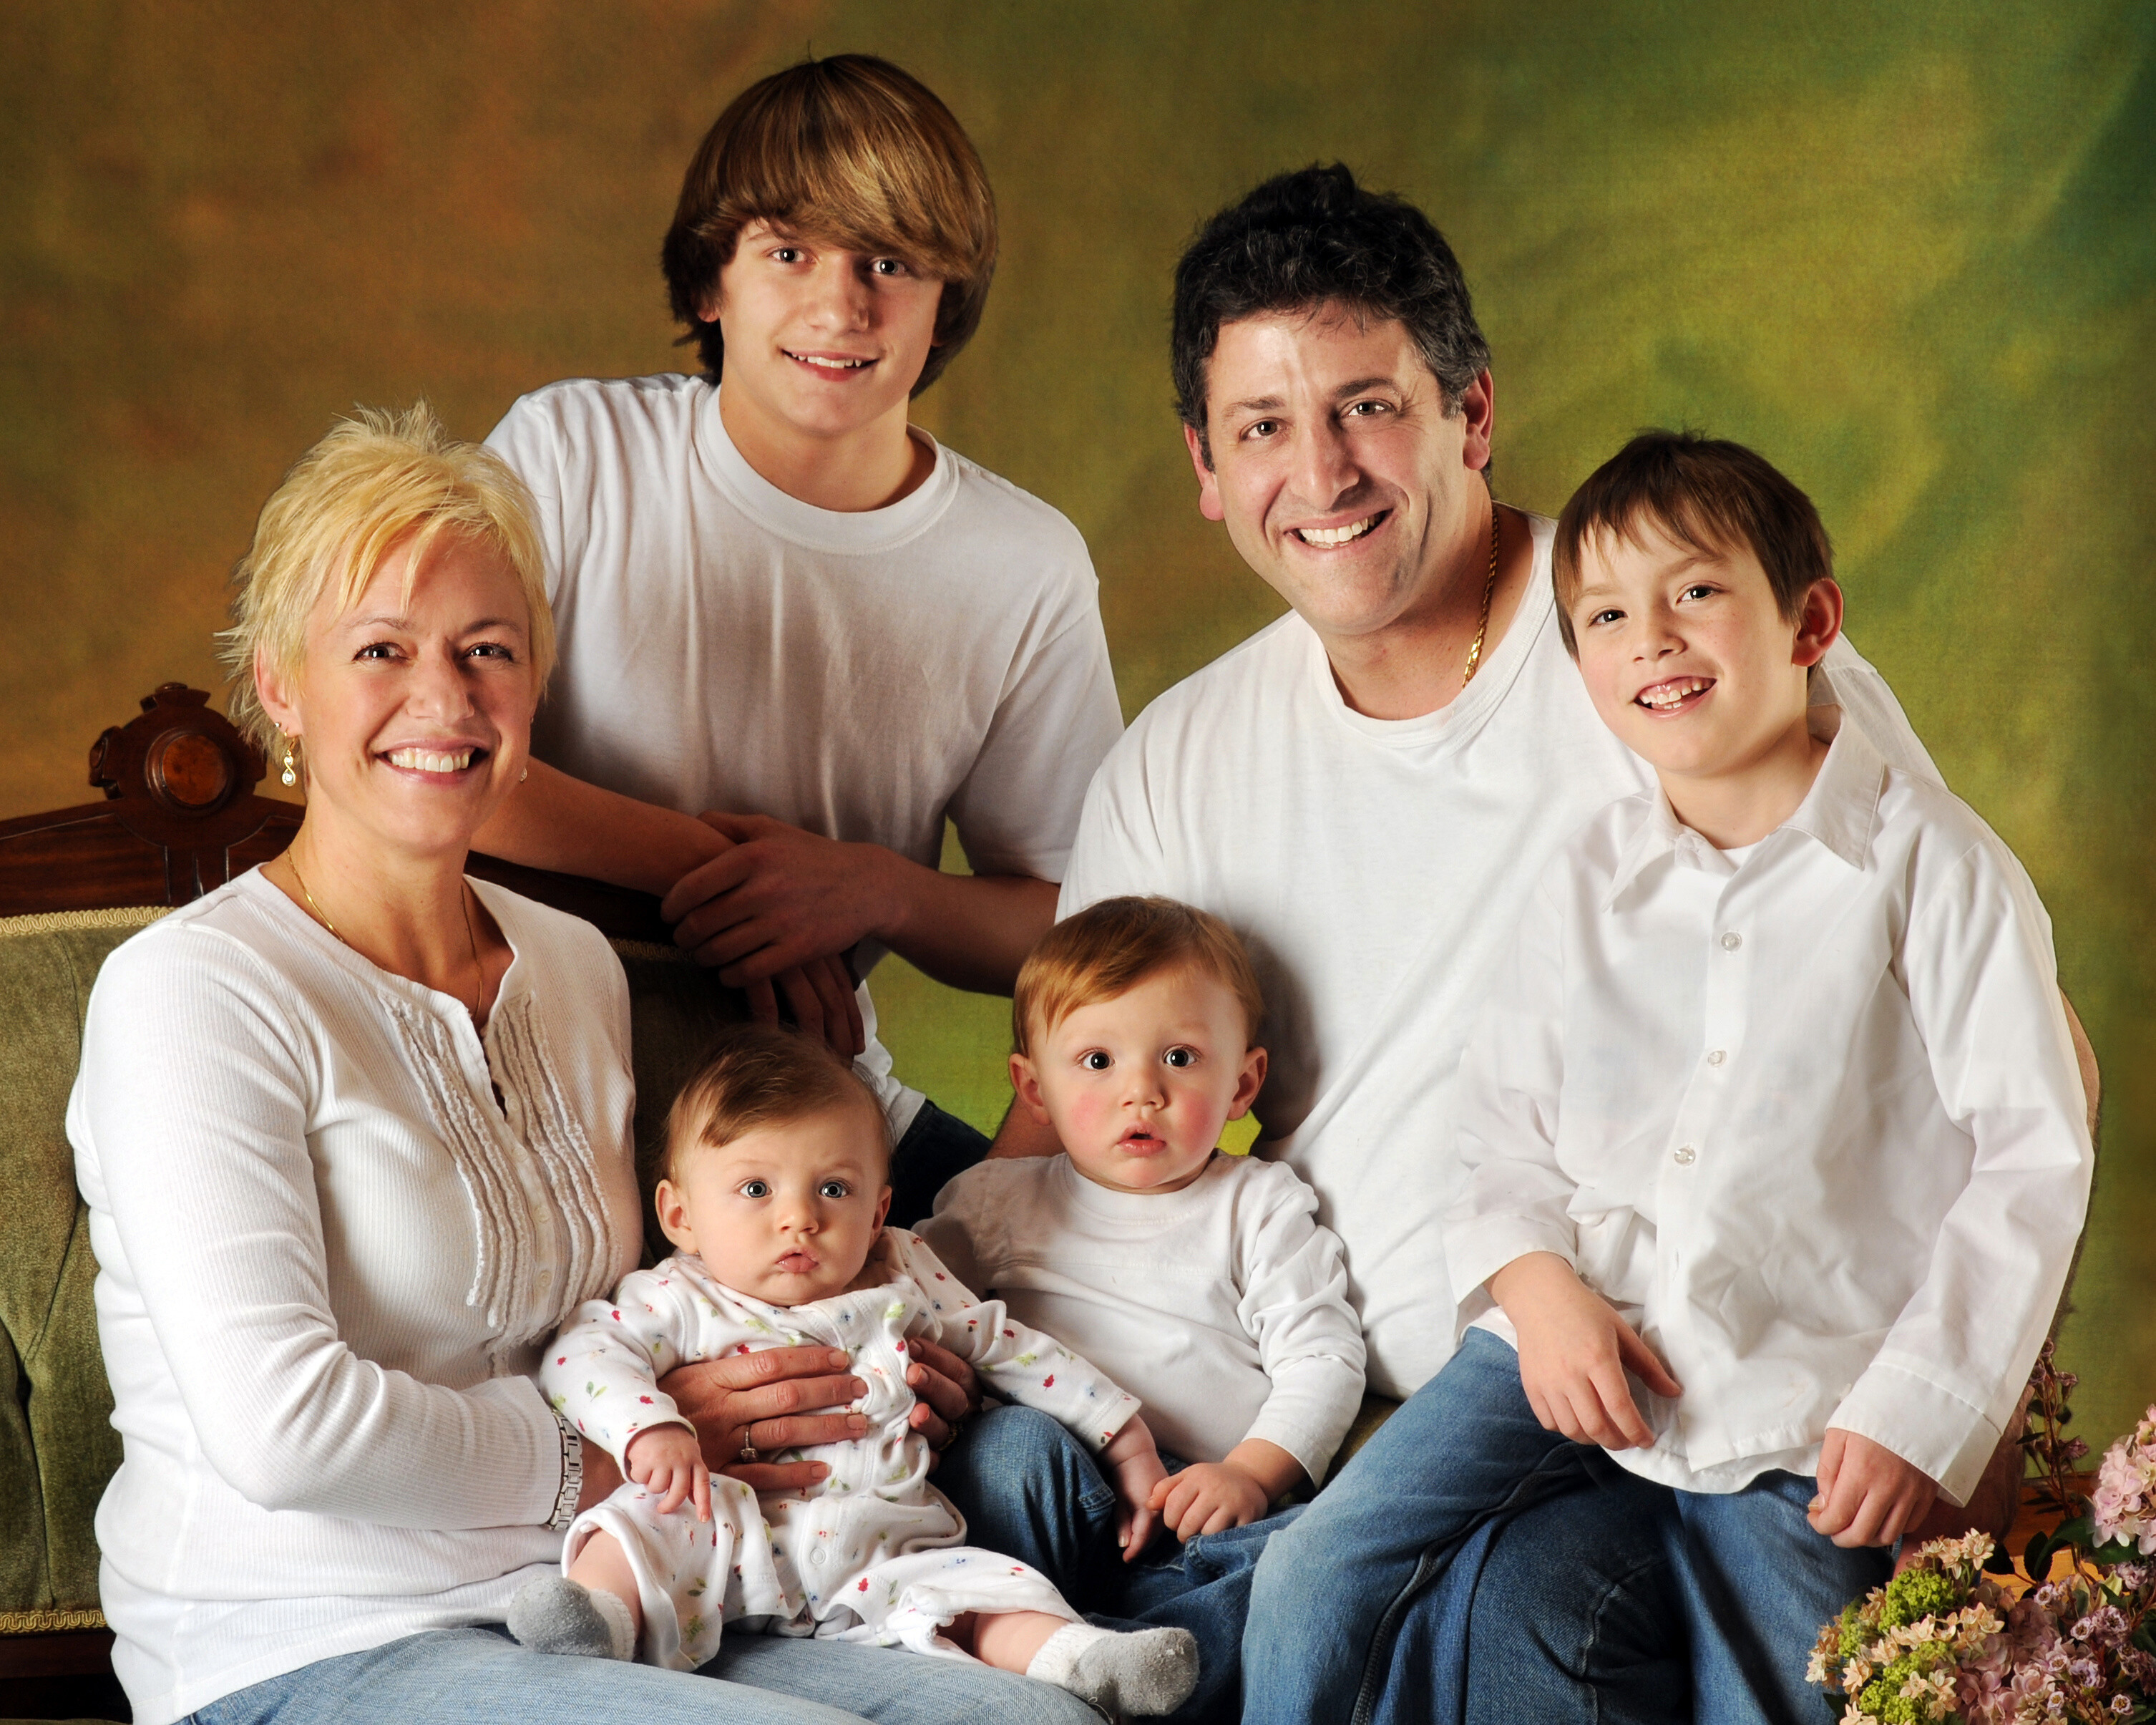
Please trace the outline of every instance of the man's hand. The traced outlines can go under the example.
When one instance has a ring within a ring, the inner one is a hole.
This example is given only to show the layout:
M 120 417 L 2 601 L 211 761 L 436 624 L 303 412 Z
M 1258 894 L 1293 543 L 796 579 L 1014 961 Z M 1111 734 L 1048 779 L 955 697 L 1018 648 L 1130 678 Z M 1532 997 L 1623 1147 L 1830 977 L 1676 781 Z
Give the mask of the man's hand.
M 881 846 L 835 842 L 767 816 L 710 811 L 699 818 L 731 843 L 728 848 L 679 878 L 662 904 L 662 915 L 676 924 L 675 940 L 704 963 L 718 968 L 721 982 L 738 987 L 849 950 L 893 919 L 886 860 L 900 860 Z
M 1819 1492 L 1810 1504 L 1808 1519 L 1814 1530 L 1845 1548 L 1891 1544 L 1926 1516 L 1938 1492 L 1937 1482 L 1896 1453 L 1860 1434 L 1830 1427 L 1823 1441 L 1817 1476 Z
M 941 1346 L 915 1336 L 907 1344 L 911 1363 L 905 1380 L 917 1398 L 908 1419 L 912 1429 L 922 1434 L 931 1447 L 930 1468 L 932 1473 L 942 1450 L 953 1442 L 964 1419 L 978 1410 L 982 1398 L 972 1365 Z
M 1110 1471 L 1118 1501 L 1116 1517 L 1117 1541 L 1126 1563 L 1135 1562 L 1150 1542 L 1159 1524 L 1152 1503 L 1156 1490 L 1167 1477 L 1152 1435 L 1141 1416 L 1134 1414 L 1101 1453 L 1101 1459 Z
M 1595 1444 L 1609 1450 L 1651 1446 L 1654 1435 L 1636 1406 L 1624 1374 L 1629 1367 L 1657 1394 L 1674 1398 L 1682 1390 L 1668 1370 L 1604 1299 L 1586 1287 L 1566 1260 L 1550 1252 L 1526 1254 L 1500 1269 L 1486 1285 L 1517 1331 L 1522 1388 L 1540 1424 L 1575 1442 Z
M 865 1383 L 850 1374 L 850 1358 L 843 1350 L 804 1346 L 732 1355 L 679 1367 L 661 1380 L 660 1386 L 697 1429 L 701 1454 L 711 1470 L 739 1480 L 757 1492 L 805 1489 L 820 1482 L 829 1473 L 826 1465 L 811 1461 L 777 1462 L 761 1460 L 787 1450 L 860 1437 L 870 1429 L 866 1416 L 843 1410 L 867 1393 Z M 743 1445 L 753 1445 L 760 1458 L 752 1463 L 741 1460 Z
M 701 1458 L 696 1434 L 683 1426 L 670 1424 L 640 1430 L 630 1439 L 623 1455 L 629 1479 L 660 1494 L 658 1513 L 670 1514 L 685 1500 L 693 1500 L 699 1522 L 711 1521 L 709 1472 Z

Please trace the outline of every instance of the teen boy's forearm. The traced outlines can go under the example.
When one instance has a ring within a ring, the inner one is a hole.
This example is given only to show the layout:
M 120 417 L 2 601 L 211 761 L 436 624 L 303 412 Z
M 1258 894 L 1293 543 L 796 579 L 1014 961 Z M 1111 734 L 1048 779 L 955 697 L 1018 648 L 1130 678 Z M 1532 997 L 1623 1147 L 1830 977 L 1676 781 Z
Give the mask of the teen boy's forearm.
M 893 915 L 877 938 L 916 967 L 950 987 L 1008 996 L 1027 953 L 1055 922 L 1058 885 L 1025 876 L 957 875 L 928 868 L 886 850 L 883 854 Z
M 516 863 L 578 875 L 662 896 L 687 872 L 729 847 L 729 841 L 695 817 L 596 786 L 533 760 L 526 779 L 474 838 L 475 848 Z

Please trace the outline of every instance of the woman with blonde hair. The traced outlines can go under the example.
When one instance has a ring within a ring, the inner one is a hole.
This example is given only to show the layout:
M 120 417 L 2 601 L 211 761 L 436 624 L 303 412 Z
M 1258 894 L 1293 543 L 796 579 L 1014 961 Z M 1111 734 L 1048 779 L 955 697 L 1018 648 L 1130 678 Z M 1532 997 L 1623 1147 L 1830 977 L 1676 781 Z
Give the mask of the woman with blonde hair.
M 558 1562 L 562 1528 L 616 1482 L 536 1388 L 538 1350 L 561 1321 L 638 1262 L 641 1214 L 631 1159 L 628 996 L 619 964 L 595 929 L 463 873 L 472 837 L 521 779 L 555 644 L 524 487 L 495 456 L 449 439 L 425 408 L 343 422 L 301 460 L 264 507 L 238 584 L 226 653 L 238 676 L 237 716 L 308 795 L 305 822 L 285 854 L 167 917 L 114 953 L 94 988 L 68 1123 L 100 1269 L 96 1305 L 125 1457 L 98 1511 L 103 1606 L 116 1635 L 114 1661 L 141 1725 L 300 1720 L 726 1722 L 759 1725 L 1090 1717 L 1060 1692 L 984 1670 L 928 1672 L 871 1650 L 790 1644 L 726 1653 L 699 1676 L 526 1653 L 501 1627 L 517 1586 Z M 752 1393 L 717 1403 L 716 1424 L 741 1430 L 770 1409 Z M 838 1402 L 861 1388 L 833 1374 L 822 1386 Z

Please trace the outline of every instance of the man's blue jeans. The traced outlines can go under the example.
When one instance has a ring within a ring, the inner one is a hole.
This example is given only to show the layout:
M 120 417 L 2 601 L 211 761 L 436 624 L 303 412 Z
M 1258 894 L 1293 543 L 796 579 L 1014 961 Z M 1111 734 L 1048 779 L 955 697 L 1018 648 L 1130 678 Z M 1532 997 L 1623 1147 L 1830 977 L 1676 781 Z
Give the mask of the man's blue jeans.
M 1181 1627 L 1198 1642 L 1200 1666 L 1198 1688 L 1171 1718 L 1176 1725 L 1229 1725 L 1237 1714 L 1239 1653 L 1252 1571 L 1269 1536 L 1301 1511 L 1294 1509 L 1257 1523 L 1179 1543 L 1169 1534 L 1154 1541 L 1147 1557 L 1125 1565 L 1115 1542 L 1116 1495 L 1086 1448 L 1056 1422 L 1031 1409 L 1007 1406 L 986 1410 L 940 1463 L 935 1480 L 967 1516 L 968 1542 L 1011 1555 L 1041 1570 L 1095 1623 L 1116 1629 Z
M 1254 1574 L 1244 1645 L 1245 1724 L 1371 1720 L 1379 1717 L 1400 1631 L 1419 1596 L 1461 1556 L 1464 1542 L 1540 1504 L 1568 1511 L 1616 1469 L 1600 1451 L 1543 1430 L 1520 1388 L 1517 1355 L 1499 1338 L 1471 1331 L 1451 1362 L 1390 1419 L 1293 1526 L 1270 1543 Z M 1803 1517 L 1811 1482 L 1774 1473 L 1727 1497 L 1659 1491 L 1668 1507 L 1656 1526 L 1677 1584 L 1679 1612 L 1691 1638 L 1693 1703 L 1701 1721 L 1827 1721 L 1834 1713 L 1822 1692 L 1804 1685 L 1803 1667 L 1820 1624 L 1887 1573 L 1892 1560 L 1881 1551 L 1842 1552 L 1810 1530 Z M 1484 1673 L 1471 1672 L 1470 1688 L 1482 1690 Z
M 1373 1725 L 1661 1725 L 1684 1714 L 1686 1676 L 1676 1653 L 1681 1609 L 1651 1490 L 1613 1468 L 1613 1487 L 1530 1510 L 1496 1537 L 1493 1523 L 1406 1610 L 1377 1690 Z M 1114 1495 L 1081 1444 L 1047 1417 L 1018 1408 L 985 1413 L 946 1456 L 936 1479 L 968 1517 L 970 1541 L 1019 1557 L 1050 1576 L 1073 1603 L 1108 1625 L 1184 1626 L 1199 1642 L 1201 1683 L 1181 1718 L 1234 1720 L 1240 1712 L 1240 1662 L 1252 1573 L 1264 1540 L 1286 1517 L 1162 1550 L 1154 1562 L 1123 1568 L 1113 1543 Z

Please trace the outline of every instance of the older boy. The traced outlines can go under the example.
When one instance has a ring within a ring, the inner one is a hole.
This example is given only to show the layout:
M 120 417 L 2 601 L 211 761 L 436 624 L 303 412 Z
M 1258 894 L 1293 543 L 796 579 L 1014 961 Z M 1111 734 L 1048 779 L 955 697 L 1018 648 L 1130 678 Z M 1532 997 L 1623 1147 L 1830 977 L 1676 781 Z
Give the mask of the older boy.
M 699 342 L 706 375 L 560 383 L 519 401 L 489 439 L 533 490 L 562 651 L 526 784 L 481 837 L 485 847 L 516 861 L 602 878 L 661 894 L 679 940 L 771 1010 L 774 978 L 804 1025 L 820 1025 L 872 1075 L 898 1139 L 893 1220 L 922 1215 L 944 1178 L 986 1149 L 979 1135 L 897 1082 L 862 977 L 888 948 L 956 986 L 1007 992 L 1022 956 L 1048 924 L 1088 777 L 1122 729 L 1086 548 L 1063 517 L 908 425 L 908 401 L 936 379 L 979 323 L 996 254 L 994 206 L 977 154 L 950 111 L 918 81 L 880 59 L 842 56 L 797 65 L 745 90 L 718 119 L 690 164 L 662 256 L 675 312 Z M 975 873 L 938 872 L 947 814 Z
M 1823 529 L 1804 494 L 1750 451 L 1686 435 L 1640 436 L 1588 481 L 1559 520 L 1554 555 L 1559 626 L 1603 723 L 1654 767 L 1658 785 L 1599 813 L 1546 868 L 1462 1063 L 1455 1120 L 1463 1186 L 1448 1215 L 1446 1258 L 1469 1332 L 1458 1354 L 1268 1552 L 1365 1625 L 1478 1520 L 1575 1478 L 1604 1452 L 1671 1493 L 1684 1551 L 1697 1712 L 1712 1720 L 1824 1717 L 1804 1668 L 1819 1625 L 1890 1570 L 1889 1547 L 1944 1493 L 1965 1499 L 1999 1441 L 2060 1295 L 2082 1216 L 2093 1156 L 2045 914 L 2020 868 L 1977 816 L 1933 782 L 1890 765 L 1851 714 L 1808 703 L 1809 673 L 1838 636 L 1842 609 Z M 1245 1720 L 1342 1717 L 1359 1680 L 1367 1635 L 1296 1637 L 1250 1691 Z

